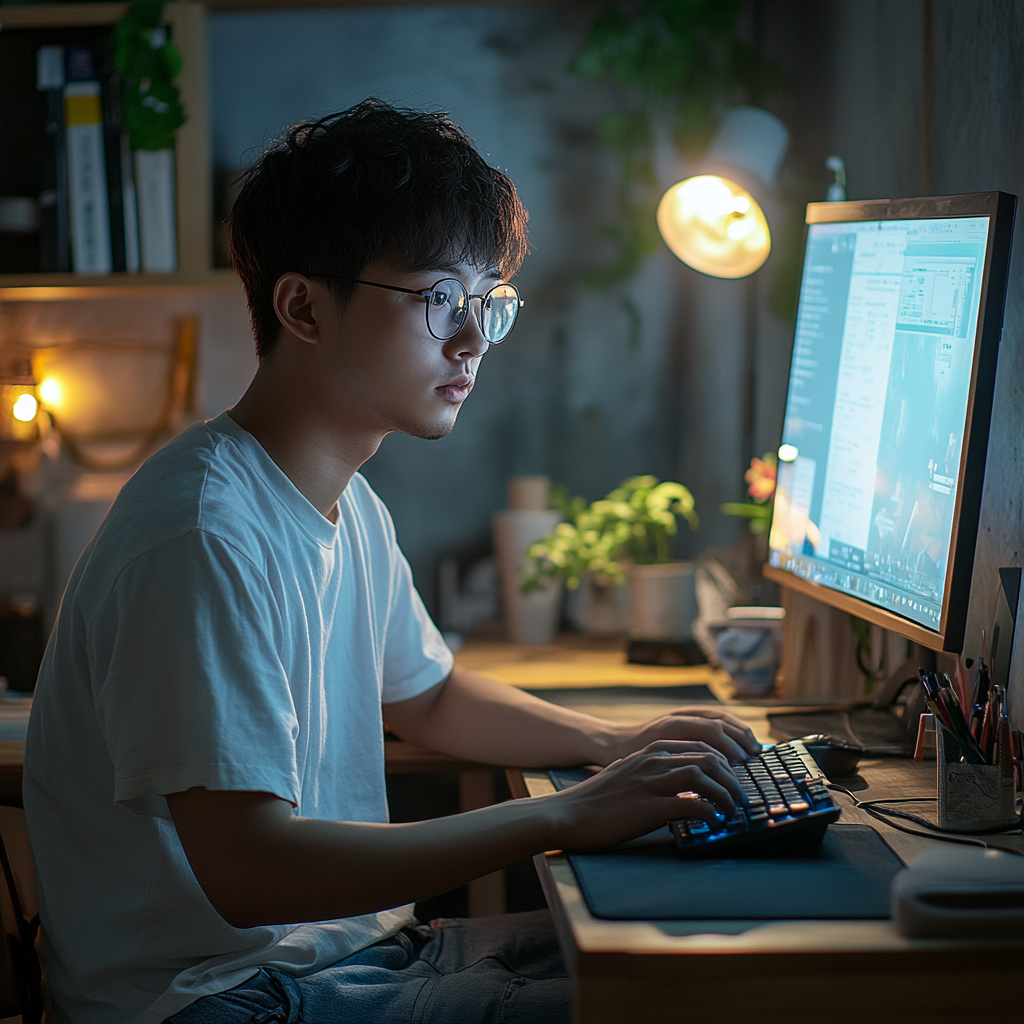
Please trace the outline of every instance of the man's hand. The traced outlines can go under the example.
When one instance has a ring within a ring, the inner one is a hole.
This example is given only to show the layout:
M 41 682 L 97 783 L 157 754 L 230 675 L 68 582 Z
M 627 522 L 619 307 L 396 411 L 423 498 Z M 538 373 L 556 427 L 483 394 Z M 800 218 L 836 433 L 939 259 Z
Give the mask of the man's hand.
M 681 740 L 698 741 L 721 753 L 728 761 L 741 762 L 760 752 L 761 746 L 749 728 L 740 719 L 725 711 L 714 707 L 692 706 L 677 709 L 665 715 L 638 726 L 622 727 L 617 742 L 611 747 L 609 761 L 623 757 L 650 744 L 666 740 Z
M 723 756 L 704 743 L 683 741 L 658 741 L 612 764 L 587 781 L 549 798 L 564 803 L 559 831 L 564 833 L 563 845 L 570 850 L 599 850 L 621 843 L 659 827 L 668 821 L 689 818 L 712 819 L 718 810 L 731 815 L 743 801 L 741 788 Z

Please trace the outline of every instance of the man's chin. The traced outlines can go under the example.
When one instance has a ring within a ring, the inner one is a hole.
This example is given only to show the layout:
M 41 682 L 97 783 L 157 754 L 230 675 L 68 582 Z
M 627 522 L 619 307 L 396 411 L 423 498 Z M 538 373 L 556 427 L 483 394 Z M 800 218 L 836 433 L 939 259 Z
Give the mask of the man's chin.
M 423 424 L 408 424 L 399 428 L 401 432 L 417 438 L 428 440 L 438 440 L 450 435 L 456 423 L 454 416 L 450 422 L 433 423 L 429 425 Z

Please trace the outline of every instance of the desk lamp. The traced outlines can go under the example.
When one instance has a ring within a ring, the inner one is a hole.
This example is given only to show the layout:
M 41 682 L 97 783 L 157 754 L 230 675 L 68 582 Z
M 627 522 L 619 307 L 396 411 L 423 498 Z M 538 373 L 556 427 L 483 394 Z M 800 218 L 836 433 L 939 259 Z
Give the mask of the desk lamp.
M 771 234 L 760 201 L 772 187 L 789 142 L 789 133 L 780 120 L 765 110 L 743 105 L 728 112 L 701 166 L 701 173 L 674 184 L 662 197 L 656 214 L 659 231 L 671 251 L 685 264 L 710 276 L 732 279 L 749 276 L 763 265 L 771 250 Z
M 39 440 L 39 431 L 37 423 L 38 402 L 36 396 L 36 383 L 29 361 L 20 359 L 0 373 L 0 442 L 7 446 L 31 445 Z

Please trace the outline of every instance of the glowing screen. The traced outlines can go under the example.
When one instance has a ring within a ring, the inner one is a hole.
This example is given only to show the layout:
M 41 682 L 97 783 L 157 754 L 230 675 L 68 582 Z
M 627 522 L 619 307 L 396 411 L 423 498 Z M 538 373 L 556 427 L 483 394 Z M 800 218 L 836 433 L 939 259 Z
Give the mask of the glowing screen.
M 788 461 L 780 461 L 770 542 L 769 564 L 897 613 L 931 629 L 939 630 L 973 363 L 989 217 L 814 224 L 809 227 L 782 440 Z

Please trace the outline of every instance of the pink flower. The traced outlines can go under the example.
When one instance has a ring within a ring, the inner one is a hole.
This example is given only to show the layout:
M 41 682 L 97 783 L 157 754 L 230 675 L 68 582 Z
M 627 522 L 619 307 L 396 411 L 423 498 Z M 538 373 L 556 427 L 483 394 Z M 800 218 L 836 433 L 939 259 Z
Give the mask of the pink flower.
M 744 478 L 748 485 L 748 493 L 754 501 L 764 503 L 772 498 L 776 487 L 777 472 L 775 459 L 767 455 L 764 459 L 754 457 L 751 461 L 750 467 L 745 474 Z

